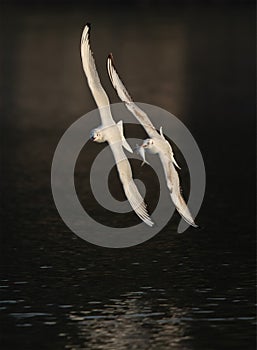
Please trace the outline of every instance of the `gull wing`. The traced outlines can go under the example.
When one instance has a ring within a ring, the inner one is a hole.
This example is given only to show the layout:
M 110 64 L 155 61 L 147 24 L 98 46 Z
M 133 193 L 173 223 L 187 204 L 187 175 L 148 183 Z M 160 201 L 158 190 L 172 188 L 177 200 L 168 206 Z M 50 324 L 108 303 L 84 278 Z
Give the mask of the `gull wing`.
M 90 25 L 87 24 L 84 29 L 81 40 L 81 53 L 83 68 L 86 75 L 91 92 L 99 109 L 103 126 L 115 124 L 111 115 L 109 99 L 101 84 L 96 68 L 92 52 L 90 47 L 89 38 Z M 116 163 L 120 179 L 123 185 L 125 194 L 133 209 L 140 218 L 142 220 L 149 226 L 153 226 L 153 223 L 147 212 L 145 203 L 136 186 L 133 180 L 131 168 L 128 160 L 122 148 L 122 143 L 117 143 L 110 144 Z
M 119 97 L 125 104 L 127 108 L 137 119 L 142 125 L 147 133 L 148 133 L 149 137 L 155 137 L 160 138 L 160 136 L 150 120 L 147 114 L 135 104 L 129 94 L 121 80 L 114 66 L 112 53 L 108 57 L 107 62 L 107 66 L 110 79 Z
M 168 190 L 169 188 L 171 198 L 177 210 L 186 222 L 194 227 L 197 227 L 191 214 L 183 198 L 181 193 L 179 177 L 171 158 L 167 155 L 162 152 L 159 153 L 159 154 L 165 174 Z
M 111 115 L 109 98 L 106 93 L 101 84 L 96 68 L 95 63 L 92 52 L 90 46 L 89 38 L 90 26 L 91 25 L 87 24 L 84 29 L 82 34 L 81 41 L 81 53 L 82 63 L 85 74 L 87 78 L 88 84 L 94 99 L 99 109 L 103 127 L 104 126 L 108 126 L 114 123 L 113 119 Z
M 115 159 L 116 164 L 120 179 L 126 196 L 131 206 L 140 219 L 146 223 L 147 225 L 152 227 L 154 224 L 149 215 L 146 208 L 146 205 L 134 182 L 132 175 L 132 171 L 128 160 L 121 146 L 121 144 L 117 143 L 112 143 L 114 144 L 109 144 Z

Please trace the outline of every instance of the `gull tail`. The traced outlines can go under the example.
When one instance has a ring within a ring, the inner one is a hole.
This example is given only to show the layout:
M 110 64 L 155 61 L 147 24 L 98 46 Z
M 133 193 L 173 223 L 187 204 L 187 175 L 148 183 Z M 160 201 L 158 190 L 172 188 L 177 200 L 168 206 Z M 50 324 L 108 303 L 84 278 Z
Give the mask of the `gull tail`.
M 172 161 L 175 166 L 180 170 L 181 170 L 181 168 L 177 163 L 175 159 L 174 155 L 172 155 Z
M 131 153 L 133 153 L 133 152 L 130 146 L 126 140 L 124 136 L 123 129 L 123 123 L 121 119 L 117 124 L 118 127 L 120 132 L 121 137 L 122 145 L 125 149 Z

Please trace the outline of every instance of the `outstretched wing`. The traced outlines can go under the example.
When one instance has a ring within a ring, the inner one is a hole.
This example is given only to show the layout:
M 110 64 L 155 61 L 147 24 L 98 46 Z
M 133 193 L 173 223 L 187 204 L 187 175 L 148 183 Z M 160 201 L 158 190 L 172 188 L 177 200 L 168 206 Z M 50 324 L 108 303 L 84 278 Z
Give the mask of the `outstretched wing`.
M 160 137 L 159 133 L 156 130 L 149 118 L 147 114 L 135 104 L 129 94 L 121 80 L 114 66 L 112 53 L 108 57 L 107 62 L 107 66 L 110 79 L 119 97 L 125 104 L 127 108 L 137 119 L 142 125 L 150 137 Z
M 148 225 L 152 227 L 154 224 L 149 215 L 146 208 L 146 205 L 133 180 L 131 167 L 129 162 L 127 158 L 122 149 L 121 144 L 115 143 L 110 145 L 111 149 L 113 153 L 120 179 L 126 196 L 131 206 L 140 219 Z
M 96 68 L 95 63 L 92 52 L 90 46 L 89 38 L 90 26 L 91 25 L 87 24 L 84 29 L 82 34 L 81 41 L 81 55 L 83 67 L 85 74 L 87 78 L 89 87 L 100 112 L 102 123 L 105 127 L 106 126 L 114 123 L 113 119 L 111 115 L 109 99 L 106 93 L 101 84 Z
M 83 68 L 86 75 L 91 92 L 100 111 L 103 126 L 114 124 L 114 120 L 112 119 L 109 100 L 107 95 L 101 84 L 96 68 L 92 52 L 90 48 L 89 37 L 90 26 L 86 25 L 83 32 L 81 40 L 81 53 Z M 138 190 L 133 180 L 131 168 L 128 159 L 123 151 L 121 143 L 113 143 L 115 144 L 110 144 L 117 166 L 121 182 L 122 182 L 125 194 L 133 209 L 142 221 L 143 220 L 148 226 L 153 226 L 153 223 L 147 212 L 145 203 Z
M 174 165 L 170 156 L 167 155 L 162 152 L 159 153 L 159 154 L 162 165 L 164 169 L 167 185 L 168 189 L 169 189 L 171 198 L 177 210 L 186 222 L 194 227 L 197 227 L 191 214 L 183 198 L 181 193 L 179 177 Z

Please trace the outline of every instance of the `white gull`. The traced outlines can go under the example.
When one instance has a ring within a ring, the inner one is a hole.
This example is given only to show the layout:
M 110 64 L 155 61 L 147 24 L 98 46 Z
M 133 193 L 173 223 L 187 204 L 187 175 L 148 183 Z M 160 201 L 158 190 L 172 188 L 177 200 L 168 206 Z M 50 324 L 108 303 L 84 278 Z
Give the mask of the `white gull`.
M 97 106 L 99 109 L 102 125 L 91 131 L 90 136 L 93 141 L 101 143 L 102 142 L 108 142 L 113 154 L 115 160 L 121 183 L 122 183 L 125 194 L 131 206 L 140 219 L 150 226 L 153 226 L 154 224 L 147 212 L 146 205 L 133 180 L 131 167 L 122 147 L 126 148 L 128 151 L 132 152 L 131 148 L 125 139 L 123 133 L 123 126 L 122 121 L 117 123 L 113 120 L 110 108 L 110 103 L 107 95 L 101 84 L 96 68 L 92 52 L 90 47 L 89 38 L 90 26 L 88 23 L 83 30 L 81 41 L 81 53 L 83 68 L 88 81 L 88 84 Z
M 107 66 L 109 75 L 112 83 L 119 97 L 125 104 L 127 108 L 137 119 L 142 125 L 149 136 L 149 138 L 145 140 L 141 146 L 136 149 L 143 159 L 143 165 L 146 161 L 145 160 L 144 149 L 151 153 L 159 155 L 165 174 L 167 186 L 169 190 L 171 198 L 177 210 L 186 222 L 192 226 L 197 227 L 191 214 L 182 196 L 179 177 L 175 166 L 179 168 L 175 159 L 171 146 L 164 136 L 161 127 L 160 135 L 153 125 L 146 113 L 135 104 L 129 94 L 121 80 L 113 63 L 113 58 L 111 53 L 107 60 Z

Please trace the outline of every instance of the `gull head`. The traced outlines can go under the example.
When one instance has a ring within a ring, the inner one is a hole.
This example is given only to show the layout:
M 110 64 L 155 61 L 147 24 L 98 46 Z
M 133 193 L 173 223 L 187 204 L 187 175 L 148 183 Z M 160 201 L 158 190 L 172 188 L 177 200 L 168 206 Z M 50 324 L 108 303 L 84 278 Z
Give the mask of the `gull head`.
M 97 129 L 93 129 L 90 133 L 90 139 L 95 142 L 102 143 L 100 142 L 104 142 L 103 134 L 102 134 L 101 130 L 100 130 L 96 128 Z
M 159 148 L 157 143 L 156 145 L 156 140 L 152 139 L 153 138 L 149 138 L 145 140 L 144 141 L 141 147 L 143 148 L 141 149 L 147 150 L 150 154 L 154 154 L 159 153 Z
M 145 140 L 144 141 L 142 145 L 142 146 L 144 149 L 148 149 L 150 150 L 153 146 L 154 148 L 154 143 L 153 139 L 149 138 Z

